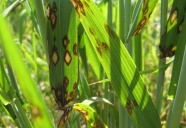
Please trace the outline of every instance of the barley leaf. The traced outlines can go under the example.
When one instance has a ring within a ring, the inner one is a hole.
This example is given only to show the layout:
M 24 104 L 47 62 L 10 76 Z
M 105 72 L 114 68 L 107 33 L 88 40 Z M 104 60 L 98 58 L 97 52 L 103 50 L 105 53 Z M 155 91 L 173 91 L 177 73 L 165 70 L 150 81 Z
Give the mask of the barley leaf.
M 93 2 L 89 0 L 71 0 L 71 1 L 75 8 L 78 14 L 80 20 L 88 36 L 101 63 L 103 67 L 105 72 L 122 104 L 126 109 L 133 120 L 138 127 L 150 127 L 157 128 L 161 127 L 160 121 L 158 115 L 151 99 L 142 80 L 136 67 L 126 49 L 121 41 L 115 33 L 110 27 L 107 23 L 106 20 Z

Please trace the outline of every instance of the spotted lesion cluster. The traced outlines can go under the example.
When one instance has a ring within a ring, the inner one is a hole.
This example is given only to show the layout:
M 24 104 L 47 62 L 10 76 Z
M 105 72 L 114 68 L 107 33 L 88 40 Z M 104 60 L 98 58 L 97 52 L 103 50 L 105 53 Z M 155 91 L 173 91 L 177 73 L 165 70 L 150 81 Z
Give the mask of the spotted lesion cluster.
M 74 82 L 73 89 L 72 91 L 68 93 L 68 87 L 70 82 L 67 76 L 64 76 L 62 83 L 64 84 L 58 86 L 54 88 L 53 86 L 52 91 L 52 92 L 54 96 L 54 98 L 60 109 L 62 109 L 66 108 L 66 105 L 72 101 L 74 100 L 77 86 L 77 81 Z
M 144 0 L 142 6 L 142 11 L 143 15 L 142 13 L 142 18 L 139 23 L 138 23 L 136 28 L 133 34 L 133 36 L 138 35 L 141 30 L 142 30 L 150 16 L 152 12 L 151 11 L 148 15 L 148 4 L 149 0 Z
M 69 84 L 69 80 L 67 76 L 64 76 L 63 80 L 63 84 L 55 88 L 52 88 L 52 92 L 55 97 L 55 100 L 58 105 L 60 109 L 62 109 L 70 102 L 74 99 L 74 96 L 71 96 L 72 95 L 71 93 L 75 93 L 74 90 L 70 93 L 70 97 L 69 96 L 67 90 Z
M 99 38 L 96 38 L 96 34 L 95 30 L 91 27 L 89 27 L 89 31 L 91 35 L 95 38 L 96 45 L 96 49 L 99 55 L 102 56 L 102 53 L 108 51 L 109 49 L 109 47 L 107 43 L 106 42 L 102 42 Z M 110 37 L 116 37 L 116 35 L 114 31 L 106 24 L 104 26 L 106 31 Z
M 160 48 L 161 54 L 159 56 L 160 58 L 171 57 L 175 54 L 175 50 L 173 44 L 171 44 L 167 49 L 165 46 L 159 45 L 159 50 Z
M 180 14 L 179 11 L 177 7 L 175 7 L 172 12 L 171 11 L 170 17 L 167 23 L 167 25 L 169 25 L 173 27 L 170 29 L 174 29 L 175 28 L 176 29 L 176 33 L 179 34 L 181 33 L 182 29 L 182 25 L 184 21 L 185 17 L 185 14 L 186 10 L 184 10 L 184 12 L 181 16 L 181 12 Z M 161 53 L 159 56 L 161 58 L 171 57 L 175 55 L 175 52 L 176 48 L 174 44 L 175 41 L 167 47 L 166 46 L 161 44 L 159 45 L 159 49 Z M 166 25 L 165 30 L 165 32 L 163 34 L 161 38 L 161 41 L 163 41 L 165 42 L 166 40 L 164 41 L 165 40 L 163 39 L 169 38 L 168 35 L 167 30 L 168 32 L 167 27 Z
M 60 114 L 61 114 L 60 118 L 58 122 L 58 127 L 59 127 L 61 122 L 64 122 L 62 123 L 67 122 L 68 118 L 69 115 L 72 110 L 72 106 L 68 106 L 70 107 L 62 108 L 60 110 Z
M 80 17 L 80 13 L 82 13 L 85 17 L 86 15 L 86 13 L 85 12 L 83 2 L 82 4 L 81 0 L 71 0 L 72 3 L 75 9 L 78 14 L 79 18 Z
M 48 32 L 47 42 L 49 55 L 49 61 L 50 77 L 52 86 L 51 90 L 54 96 L 55 101 L 57 104 L 62 114 L 58 123 L 66 123 L 69 114 L 72 109 L 72 105 L 71 107 L 69 107 L 69 103 L 74 100 L 77 86 L 77 80 L 73 81 L 69 78 L 69 74 L 63 72 L 64 70 L 63 69 L 67 68 L 68 71 L 69 69 L 70 64 L 71 65 L 73 57 L 78 54 L 77 47 L 77 43 L 74 43 L 74 46 L 70 41 L 70 40 L 67 35 L 61 37 L 57 37 L 60 35 L 56 32 L 63 31 L 65 31 L 62 29 L 58 27 L 59 23 L 61 19 L 58 18 L 61 13 L 57 9 L 58 6 L 54 0 L 53 2 L 48 4 L 46 10 L 46 15 L 48 20 L 48 24 L 47 28 Z M 58 71 L 57 67 L 58 68 L 60 69 Z M 71 81 L 72 83 L 72 88 L 71 85 Z
M 130 116 L 135 108 L 136 107 L 139 105 L 137 104 L 136 100 L 132 100 L 128 99 L 127 98 L 126 107 L 127 110 Z
M 56 15 L 57 11 L 57 7 L 55 1 L 54 1 L 52 5 L 50 4 L 47 5 L 46 11 L 46 15 L 48 19 L 50 22 L 50 24 L 53 30 L 55 28 L 57 20 L 57 13 Z
M 65 50 L 64 57 L 64 62 L 65 62 L 67 66 L 69 66 L 72 60 L 72 58 L 71 54 L 68 49 L 68 47 L 70 43 L 70 41 L 66 35 L 65 36 L 63 39 L 63 45 Z

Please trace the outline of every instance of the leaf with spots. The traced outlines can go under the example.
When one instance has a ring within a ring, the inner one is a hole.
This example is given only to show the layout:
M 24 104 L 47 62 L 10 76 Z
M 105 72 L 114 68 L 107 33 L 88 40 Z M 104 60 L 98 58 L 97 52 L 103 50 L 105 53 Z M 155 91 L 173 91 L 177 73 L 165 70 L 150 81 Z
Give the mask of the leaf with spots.
M 160 58 L 170 57 L 174 55 L 175 53 L 176 48 L 177 44 L 178 38 L 181 38 L 180 34 L 182 29 L 183 22 L 185 22 L 185 18 L 186 8 L 186 1 L 184 0 L 178 1 L 174 0 L 174 2 L 172 6 L 171 12 L 166 26 L 165 31 L 162 36 L 161 39 L 159 47 L 160 52 Z
M 143 29 L 145 25 L 149 19 L 158 1 L 159 0 L 139 0 L 136 5 L 133 12 L 132 26 L 131 26 L 126 40 L 127 40 L 132 36 L 138 35 Z
M 96 112 L 96 111 L 89 106 L 81 103 L 78 103 L 74 105 L 73 110 L 75 110 L 79 112 L 84 116 L 91 126 L 93 128 L 107 128 L 107 127 Z
M 186 35 L 185 37 L 186 29 L 186 22 L 184 22 L 182 26 L 182 32 L 181 32 L 177 41 L 176 49 L 175 54 L 173 66 L 171 80 L 169 89 L 168 94 L 169 99 L 174 99 L 176 93 L 178 82 L 180 78 L 180 74 L 182 65 L 183 64 L 184 56 L 184 52 L 186 44 Z
M 78 69 L 77 40 L 77 20 L 75 10 L 71 7 L 73 7 L 70 1 L 62 0 L 51 0 L 48 4 L 46 8 L 47 24 L 47 34 L 49 62 L 49 73 L 51 90 L 54 96 L 55 100 L 58 105 L 59 109 L 64 112 L 61 116 L 58 123 L 58 127 L 62 127 L 66 124 L 69 114 L 71 110 L 68 105 L 71 102 L 75 99 L 76 95 L 76 90 L 78 82 Z
M 144 128 L 150 127 L 157 128 L 161 127 L 160 119 L 147 90 L 137 69 L 133 61 L 130 56 L 125 47 L 119 38 L 115 33 L 112 28 L 108 25 L 106 20 L 96 5 L 92 1 L 88 0 L 71 0 L 71 1 L 79 16 L 80 21 L 82 24 L 89 38 L 94 49 L 94 51 L 97 55 L 112 86 L 120 100 L 122 104 L 127 110 L 132 119 L 138 127 L 146 127 Z

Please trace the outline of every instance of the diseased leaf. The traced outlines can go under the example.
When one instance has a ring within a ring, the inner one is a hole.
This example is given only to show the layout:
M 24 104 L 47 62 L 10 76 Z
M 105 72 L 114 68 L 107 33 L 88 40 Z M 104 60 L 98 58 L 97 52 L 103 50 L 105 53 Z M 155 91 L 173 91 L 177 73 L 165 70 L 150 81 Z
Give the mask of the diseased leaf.
M 74 100 L 76 96 L 76 90 L 78 82 L 78 57 L 77 30 L 77 20 L 75 11 L 70 1 L 62 0 L 51 0 L 47 6 L 46 10 L 47 18 L 47 35 L 49 62 L 49 73 L 51 90 L 54 96 L 55 100 L 58 105 L 59 108 L 62 112 L 61 118 L 60 118 L 58 123 L 58 127 L 64 127 L 67 121 L 72 108 L 73 107 L 67 105 Z
M 100 11 L 92 1 L 88 0 L 71 0 L 72 3 L 78 14 L 80 20 L 88 36 L 91 41 L 93 47 L 103 67 L 105 72 L 122 104 L 126 109 L 133 120 L 138 127 L 148 128 L 152 127 L 153 128 L 160 128 L 161 126 L 160 120 L 157 112 L 143 82 L 135 65 L 123 44 L 116 34 L 110 27 L 107 23 L 106 19 L 103 16 Z
M 181 38 L 180 34 L 182 31 L 183 25 L 182 27 L 185 18 L 186 6 L 186 1 L 184 0 L 182 0 L 178 1 L 174 0 L 169 18 L 167 22 L 167 26 L 166 26 L 164 34 L 162 35 L 159 47 L 160 52 L 160 58 L 170 57 L 174 55 L 175 53 L 176 48 L 178 40 L 178 38 Z

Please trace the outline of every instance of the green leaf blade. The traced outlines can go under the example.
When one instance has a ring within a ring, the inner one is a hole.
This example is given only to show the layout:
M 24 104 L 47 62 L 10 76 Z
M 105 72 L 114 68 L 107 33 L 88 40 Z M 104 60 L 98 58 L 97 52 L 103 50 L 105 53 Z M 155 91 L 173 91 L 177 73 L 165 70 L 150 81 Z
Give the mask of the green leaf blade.
M 124 107 L 125 107 L 135 123 L 139 127 L 157 127 L 157 128 L 161 127 L 160 121 L 158 115 L 150 97 L 141 78 L 137 69 L 131 58 L 123 44 L 113 30 L 109 26 L 103 16 L 99 10 L 94 4 L 94 3 L 88 0 L 81 0 L 79 1 L 75 0 L 71 0 L 71 1 L 75 8 L 79 16 L 79 18 L 84 27 L 85 30 L 90 39 L 96 53 L 106 73 L 108 78 L 111 82 L 112 86 L 114 89 Z

